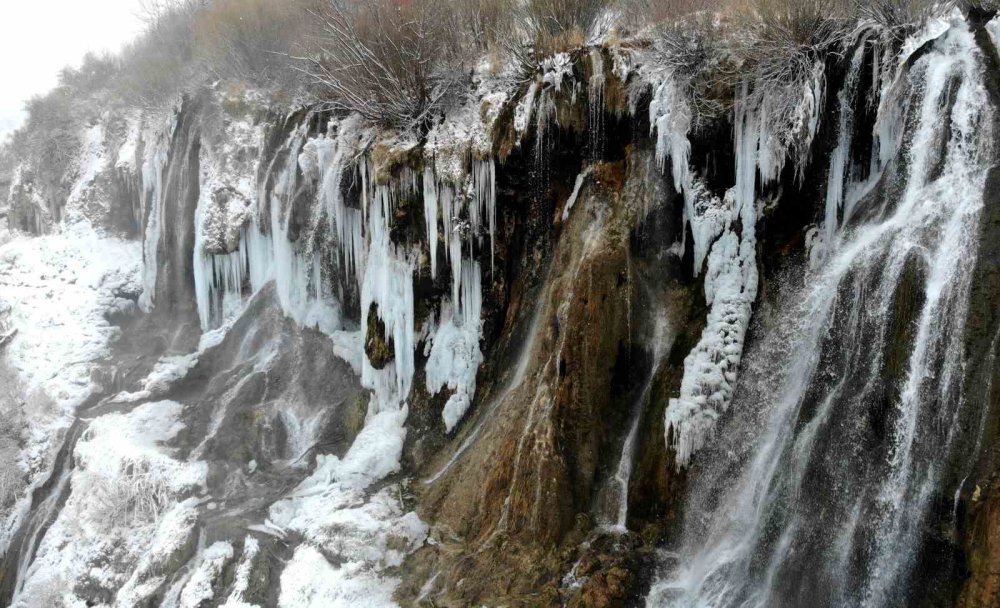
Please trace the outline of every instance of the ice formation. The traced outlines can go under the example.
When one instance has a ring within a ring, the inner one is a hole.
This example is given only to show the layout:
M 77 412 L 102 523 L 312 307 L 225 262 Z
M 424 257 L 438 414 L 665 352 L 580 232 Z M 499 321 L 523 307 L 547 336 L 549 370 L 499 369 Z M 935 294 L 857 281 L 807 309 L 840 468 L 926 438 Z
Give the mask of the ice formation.
M 149 147 L 141 169 L 141 178 L 143 198 L 148 208 L 148 219 L 143 231 L 143 269 L 142 279 L 143 291 L 139 299 L 139 306 L 145 312 L 150 312 L 154 305 L 157 275 L 159 245 L 162 228 L 164 200 L 163 181 L 174 131 L 177 126 L 177 116 L 173 115 L 168 120 L 167 126 L 154 141 L 148 143 Z
M 482 298 L 481 273 L 478 262 L 465 260 L 461 263 L 461 294 L 454 307 L 449 302 L 443 305 L 439 324 L 429 339 L 429 355 L 426 367 L 426 387 L 431 394 L 436 394 L 446 386 L 453 391 L 442 412 L 446 431 L 451 432 L 470 406 L 475 394 L 477 371 L 483 359 L 479 344 L 481 336 L 481 316 Z
M 895 202 L 889 211 L 841 231 L 825 261 L 809 274 L 803 290 L 777 321 L 778 330 L 763 341 L 759 376 L 750 378 L 747 395 L 731 424 L 743 429 L 718 447 L 734 455 L 700 469 L 704 480 L 727 481 L 693 497 L 691 511 L 702 515 L 687 522 L 673 572 L 653 585 L 648 604 L 668 606 L 729 606 L 749 599 L 759 605 L 785 605 L 790 596 L 785 573 L 809 569 L 809 580 L 828 581 L 834 606 L 892 606 L 909 576 L 919 571 L 924 523 L 928 522 L 951 449 L 960 449 L 954 424 L 961 410 L 962 370 L 967 363 L 960 345 L 966 328 L 974 259 L 978 252 L 983 195 L 993 156 L 991 127 L 996 109 L 989 103 L 978 46 L 963 19 L 958 18 L 922 57 L 892 76 L 914 86 L 904 95 L 896 88 L 883 89 L 878 121 L 905 120 L 911 144 L 896 152 L 907 161 L 899 176 L 903 193 L 869 199 L 872 205 Z M 912 279 L 919 294 L 899 376 L 899 387 L 883 446 L 858 445 L 868 431 L 851 422 L 862 419 L 880 397 L 885 371 L 880 365 L 894 344 L 887 328 L 899 318 L 893 309 L 900 287 Z M 800 508 L 818 487 L 832 483 L 837 489 L 821 497 L 814 508 Z M 844 567 L 863 552 L 866 567 L 850 572 Z M 863 471 L 854 464 L 871 461 L 874 449 L 879 468 Z M 927 272 L 908 273 L 914 262 Z M 762 574 L 747 578 L 748 569 Z
M 753 106 L 745 84 L 737 104 L 735 121 L 736 185 L 726 196 L 728 217 L 724 217 L 721 234 L 712 244 L 708 254 L 704 285 L 706 302 L 710 308 L 706 326 L 697 345 L 685 359 L 680 395 L 670 400 L 665 416 L 666 441 L 675 450 L 677 467 L 687 466 L 693 454 L 701 448 L 713 432 L 716 420 L 729 407 L 757 289 L 756 244 L 756 189 L 758 170 L 761 166 L 760 147 L 765 139 L 761 131 L 766 125 L 759 112 L 759 107 Z M 776 177 L 778 172 L 774 167 L 762 167 L 759 174 Z
M 173 498 L 204 483 L 206 471 L 205 463 L 177 461 L 162 444 L 176 435 L 184 426 L 178 421 L 182 406 L 175 402 L 153 402 L 139 406 L 127 414 L 112 413 L 95 419 L 76 445 L 76 466 L 69 478 L 69 498 L 42 540 L 34 560 L 18 584 L 14 605 L 36 605 L 28 601 L 44 596 L 48 589 L 59 590 L 58 579 L 85 580 L 92 577 L 104 583 L 119 586 L 118 605 L 134 606 L 156 590 L 155 573 L 157 559 L 169 559 L 172 546 L 185 542 L 194 520 L 184 514 L 184 504 L 168 507 Z M 111 557 L 104 568 L 90 567 L 102 556 Z M 133 563 L 137 566 L 128 579 Z

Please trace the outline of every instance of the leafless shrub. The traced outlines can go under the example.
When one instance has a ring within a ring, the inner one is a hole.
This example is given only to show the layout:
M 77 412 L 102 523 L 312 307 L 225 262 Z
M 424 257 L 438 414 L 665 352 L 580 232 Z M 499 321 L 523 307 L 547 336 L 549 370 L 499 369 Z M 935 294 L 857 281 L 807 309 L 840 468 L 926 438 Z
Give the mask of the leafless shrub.
M 586 37 L 594 24 L 608 7 L 607 0 L 526 0 L 523 5 L 526 20 L 535 39 L 536 45 L 543 46 L 575 41 Z
M 897 40 L 901 40 L 911 31 L 918 27 L 923 21 L 934 14 L 949 10 L 955 3 L 949 0 L 942 1 L 922 0 L 855 0 L 858 16 L 862 19 L 875 23 Z M 974 3 L 979 0 L 969 0 Z
M 195 55 L 204 61 L 205 68 L 217 78 L 232 78 L 262 86 L 288 83 L 290 57 L 306 40 L 314 23 L 314 15 L 323 5 L 322 0 L 285 0 L 278 2 L 271 0 L 214 0 L 208 7 L 197 12 L 194 21 Z
M 618 9 L 621 21 L 627 31 L 640 32 L 645 28 L 652 27 L 656 28 L 684 21 L 699 13 L 711 18 L 718 14 L 728 12 L 724 4 L 725 0 L 720 1 L 706 0 L 619 0 Z
M 606 15 L 611 3 L 607 0 L 525 0 L 517 5 L 514 22 L 508 32 L 504 45 L 508 51 L 523 63 L 537 65 L 543 59 L 556 53 L 568 51 L 583 46 L 599 21 Z
M 404 3 L 393 0 L 334 0 L 320 15 L 322 26 L 317 56 L 307 58 L 310 74 L 325 92 L 326 102 L 332 109 L 357 112 L 366 118 L 386 126 L 407 129 L 424 122 L 435 112 L 440 110 L 463 76 L 459 59 L 459 33 L 448 27 L 447 4 L 442 0 L 414 0 Z
M 695 113 L 696 124 L 719 115 L 728 109 L 736 73 L 728 63 L 729 51 L 723 27 L 712 14 L 705 12 L 696 12 L 687 15 L 668 19 L 660 23 L 653 32 L 650 49 L 656 63 L 675 76 L 677 81 L 688 87 L 688 98 Z
M 756 0 L 750 11 L 744 12 L 743 32 L 736 38 L 741 59 L 753 69 L 753 80 L 763 84 L 793 84 L 799 82 L 810 73 L 817 58 L 830 51 L 835 51 L 851 31 L 853 24 L 849 22 L 850 6 L 842 0 Z

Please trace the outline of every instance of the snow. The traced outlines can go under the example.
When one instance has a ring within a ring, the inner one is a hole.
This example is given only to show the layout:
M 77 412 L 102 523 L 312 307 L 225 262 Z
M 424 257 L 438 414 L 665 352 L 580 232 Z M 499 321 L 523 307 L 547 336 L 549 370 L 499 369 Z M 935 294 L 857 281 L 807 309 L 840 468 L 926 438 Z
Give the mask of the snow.
M 291 560 L 282 572 L 280 579 L 281 592 L 278 603 L 279 608 L 363 608 L 396 607 L 391 597 L 399 580 L 383 577 L 367 571 L 355 562 L 348 562 L 339 567 L 332 566 L 316 548 L 306 545 L 297 548 Z
M 170 507 L 160 519 L 148 545 L 138 562 L 135 569 L 116 595 L 116 605 L 129 607 L 142 605 L 166 580 L 160 571 L 163 565 L 183 551 L 194 535 L 198 517 L 198 499 L 189 498 Z
M 391 595 L 398 581 L 381 577 L 379 573 L 387 567 L 398 566 L 405 555 L 422 545 L 427 535 L 427 527 L 413 511 L 405 513 L 394 486 L 386 487 L 369 498 L 366 491 L 373 483 L 399 470 L 404 438 L 407 407 L 395 411 L 385 411 L 372 415 L 343 459 L 330 455 L 317 455 L 315 471 L 284 499 L 271 506 L 269 523 L 276 528 L 294 530 L 304 534 L 309 544 L 300 546 L 282 575 L 280 606 L 306 606 L 367 605 L 351 602 L 378 602 L 370 605 L 391 605 Z M 336 556 L 338 566 L 332 565 L 310 545 L 320 546 L 326 554 Z
M 204 550 L 198 563 L 184 587 L 179 599 L 179 608 L 198 608 L 213 599 L 215 594 L 215 587 L 225 568 L 234 555 L 234 549 L 231 543 L 223 541 L 218 541 Z
M 248 535 L 244 540 L 241 560 L 236 569 L 231 592 L 225 603 L 222 604 L 222 608 L 255 608 L 255 606 L 246 602 L 245 595 L 250 586 L 250 577 L 254 561 L 260 553 L 260 544 L 253 536 Z
M 112 413 L 93 420 L 76 445 L 75 455 L 76 465 L 71 476 L 69 497 L 42 541 L 15 605 L 23 605 L 43 589 L 65 588 L 64 594 L 72 599 L 72 587 L 77 581 L 90 580 L 107 589 L 119 589 L 116 606 L 133 606 L 145 600 L 163 581 L 159 568 L 188 543 L 197 517 L 196 502 L 190 500 L 171 505 L 178 498 L 203 486 L 207 472 L 206 463 L 178 461 L 163 444 L 176 436 L 184 427 L 180 420 L 182 404 L 164 401 L 144 404 L 127 413 Z
M 28 427 L 19 465 L 33 476 L 40 475 L 48 465 L 46 461 L 61 429 L 67 428 L 74 412 L 96 388 L 90 376 L 93 364 L 109 354 L 110 344 L 120 331 L 106 320 L 105 313 L 130 310 L 135 304 L 117 294 L 137 292 L 140 254 L 136 244 L 100 235 L 85 220 L 61 227 L 56 233 L 33 238 L 19 236 L 0 247 L 0 308 L 10 308 L 9 323 L 17 332 L 5 348 L 6 360 L 25 382 L 24 412 Z
M 18 333 L 7 348 L 8 361 L 25 377 L 30 389 L 42 389 L 64 410 L 71 411 L 87 397 L 93 388 L 89 378 L 89 364 L 108 354 L 108 345 L 119 331 L 106 321 L 104 313 L 128 308 L 129 304 L 116 294 L 132 291 L 136 288 L 138 269 L 138 249 L 133 243 L 100 235 L 85 221 L 63 227 L 59 232 L 34 238 L 17 237 L 0 248 L 0 300 L 11 309 L 10 322 Z
M 150 502 L 160 502 L 159 495 L 178 493 L 202 485 L 207 471 L 204 463 L 183 463 L 172 458 L 160 445 L 177 435 L 185 426 L 179 421 L 183 406 L 174 401 L 160 401 L 140 405 L 127 414 L 112 413 L 95 419 L 77 442 L 75 455 L 79 471 L 96 478 L 93 483 L 98 491 L 103 492 L 121 483 L 138 483 L 138 488 L 122 487 L 125 492 L 151 492 Z

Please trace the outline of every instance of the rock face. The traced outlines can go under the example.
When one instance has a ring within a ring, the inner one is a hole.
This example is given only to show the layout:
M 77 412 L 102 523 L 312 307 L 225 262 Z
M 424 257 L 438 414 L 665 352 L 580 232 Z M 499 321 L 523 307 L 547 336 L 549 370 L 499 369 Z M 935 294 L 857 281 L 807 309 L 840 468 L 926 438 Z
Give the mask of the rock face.
M 8 223 L 29 234 L 83 228 L 142 241 L 142 285 L 118 289 L 106 314 L 117 339 L 93 366 L 88 397 L 67 414 L 60 441 L 37 449 L 52 472 L 4 503 L 3 600 L 18 606 L 57 596 L 88 604 L 189 605 L 621 606 L 630 605 L 803 605 L 822 597 L 831 605 L 996 605 L 1000 600 L 1000 417 L 994 393 L 1000 284 L 1000 175 L 991 136 L 1000 131 L 1000 63 L 985 15 L 954 16 L 934 38 L 909 40 L 910 54 L 895 62 L 898 43 L 864 30 L 843 53 L 815 66 L 805 92 L 732 91 L 734 111 L 699 114 L 640 49 L 597 47 L 552 57 L 523 84 L 479 79 L 479 95 L 413 134 L 380 132 L 357 116 L 222 104 L 212 90 L 187 98 L 169 116 L 137 118 L 121 133 L 107 124 L 90 129 L 75 185 L 58 205 L 38 167 L 24 167 L 10 189 Z M 30 349 L 17 333 L 8 348 Z

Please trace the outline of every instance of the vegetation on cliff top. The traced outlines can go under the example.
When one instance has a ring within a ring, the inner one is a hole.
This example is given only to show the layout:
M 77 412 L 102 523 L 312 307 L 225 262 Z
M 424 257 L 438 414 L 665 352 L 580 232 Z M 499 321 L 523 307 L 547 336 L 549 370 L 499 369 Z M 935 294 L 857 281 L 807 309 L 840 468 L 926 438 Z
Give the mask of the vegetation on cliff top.
M 336 110 L 360 112 L 365 118 L 391 128 L 422 128 L 448 105 L 462 99 L 473 71 L 487 59 L 494 70 L 527 81 L 547 57 L 591 44 L 639 45 L 654 50 L 666 68 L 689 74 L 704 93 L 696 104 L 724 110 L 732 98 L 737 82 L 748 77 L 761 84 L 798 84 L 804 81 L 817 58 L 834 51 L 864 20 L 898 36 L 917 27 L 929 15 L 959 6 L 993 9 L 991 0 L 706 0 L 152 0 L 146 4 L 146 31 L 118 55 L 88 55 L 79 67 L 65 67 L 55 89 L 26 103 L 27 121 L 0 149 L 0 159 L 16 156 L 20 164 L 58 168 L 69 163 L 78 149 L 78 128 L 111 108 L 150 110 L 173 106 L 179 96 L 213 84 L 237 91 L 255 89 L 282 106 L 325 104 Z M 16 162 L 0 162 L 0 182 L 9 181 Z

